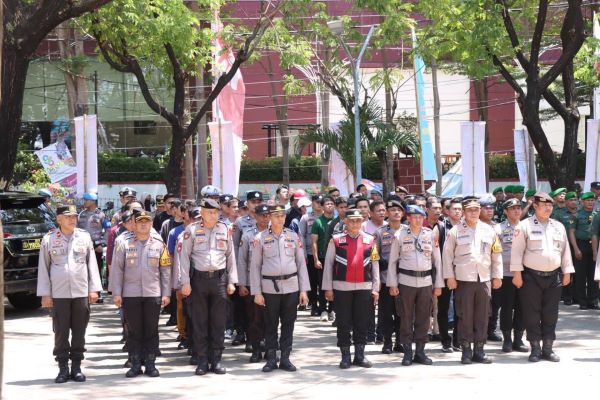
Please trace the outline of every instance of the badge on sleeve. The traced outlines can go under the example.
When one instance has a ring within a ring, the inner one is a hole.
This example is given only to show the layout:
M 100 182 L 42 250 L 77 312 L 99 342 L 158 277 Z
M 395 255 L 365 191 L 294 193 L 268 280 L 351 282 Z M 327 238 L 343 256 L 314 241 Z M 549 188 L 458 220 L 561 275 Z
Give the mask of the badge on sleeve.
M 374 261 L 379 261 L 380 259 L 379 252 L 378 254 L 377 246 L 373 246 L 372 248 L 371 255 L 371 260 Z
M 180 241 L 177 245 L 177 251 L 178 253 L 182 251 L 182 244 Z
M 491 249 L 492 251 L 492 253 L 501 253 L 502 251 L 502 246 L 500 241 L 498 237 L 496 237 Z
M 346 236 L 344 235 L 345 236 L 341 236 L 338 241 L 339 244 L 346 244 Z
M 189 231 L 185 231 L 183 237 L 184 240 L 187 240 L 191 235 Z
M 166 248 L 164 248 L 162 254 L 161 254 L 159 263 L 160 267 L 170 267 L 171 265 L 171 259 L 169 254 Z

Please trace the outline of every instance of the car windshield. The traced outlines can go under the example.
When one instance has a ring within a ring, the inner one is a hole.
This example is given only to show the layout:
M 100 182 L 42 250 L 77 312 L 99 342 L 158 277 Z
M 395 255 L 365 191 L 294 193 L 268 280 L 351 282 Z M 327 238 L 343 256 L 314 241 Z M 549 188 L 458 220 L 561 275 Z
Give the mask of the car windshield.
M 22 224 L 38 224 L 51 222 L 50 218 L 43 211 L 38 208 L 16 208 L 14 209 L 0 210 L 0 216 L 1 220 L 4 225 L 15 224 L 19 223 Z

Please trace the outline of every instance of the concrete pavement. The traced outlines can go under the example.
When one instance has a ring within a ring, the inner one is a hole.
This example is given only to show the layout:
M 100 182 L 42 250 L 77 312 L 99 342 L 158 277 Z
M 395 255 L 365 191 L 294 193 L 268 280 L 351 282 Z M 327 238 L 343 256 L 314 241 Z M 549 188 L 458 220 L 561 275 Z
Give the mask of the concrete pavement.
M 556 351 L 561 358 L 561 363 L 540 362 L 536 364 L 528 363 L 526 354 L 518 353 L 505 354 L 500 352 L 500 344 L 495 343 L 485 346 L 495 362 L 490 365 L 460 365 L 460 353 L 442 354 L 440 343 L 429 343 L 427 349 L 435 364 L 430 367 L 418 365 L 403 368 L 400 364 L 402 354 L 384 355 L 380 353 L 381 345 L 367 346 L 367 355 L 374 365 L 370 370 L 356 367 L 343 371 L 338 368 L 339 352 L 335 344 L 335 329 L 305 312 L 300 312 L 296 326 L 292 359 L 299 370 L 295 373 L 277 371 L 267 374 L 260 372 L 262 364 L 247 364 L 248 354 L 243 352 L 243 346 L 232 348 L 227 342 L 223 361 L 229 372 L 225 375 L 194 376 L 194 366 L 188 365 L 188 357 L 184 351 L 177 350 L 176 333 L 172 327 L 165 327 L 166 316 L 161 316 L 160 331 L 162 356 L 156 360 L 161 374 L 159 378 L 140 377 L 132 379 L 124 378 L 126 370 L 122 367 L 127 355 L 121 351 L 119 318 L 113 305 L 92 305 L 92 315 L 87 335 L 87 350 L 82 369 L 89 379 L 84 383 L 53 384 L 58 369 L 52 355 L 53 339 L 51 321 L 47 311 L 20 312 L 6 305 L 5 338 L 5 371 L 3 393 L 4 399 L 183 399 L 192 398 L 249 399 L 308 399 L 320 398 L 341 399 L 405 397 L 430 398 L 455 394 L 467 398 L 540 398 L 546 396 L 553 399 L 563 396 L 588 396 L 600 377 L 600 311 L 579 311 L 576 306 L 561 306 Z

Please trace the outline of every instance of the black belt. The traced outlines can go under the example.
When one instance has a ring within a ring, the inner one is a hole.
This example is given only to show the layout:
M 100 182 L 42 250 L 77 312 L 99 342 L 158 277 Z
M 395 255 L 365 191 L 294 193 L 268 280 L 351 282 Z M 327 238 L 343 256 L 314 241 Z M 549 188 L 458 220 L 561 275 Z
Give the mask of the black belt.
M 197 273 L 199 277 L 208 279 L 219 278 L 227 271 L 223 267 L 223 269 L 208 271 L 203 271 L 195 270 L 194 273 L 195 274 Z
M 560 267 L 552 271 L 540 271 L 529 268 L 524 266 L 524 271 L 531 273 L 538 276 L 545 277 L 555 276 L 557 274 L 561 272 L 561 268 Z
M 262 275 L 262 279 L 268 280 L 272 281 L 276 292 L 279 293 L 280 291 L 277 281 L 281 281 L 289 279 L 298 275 L 298 274 L 299 273 L 295 272 L 294 273 L 285 275 L 271 276 Z
M 426 277 L 431 275 L 432 274 L 432 270 L 420 271 L 409 270 L 401 268 L 398 268 L 399 273 L 415 277 Z

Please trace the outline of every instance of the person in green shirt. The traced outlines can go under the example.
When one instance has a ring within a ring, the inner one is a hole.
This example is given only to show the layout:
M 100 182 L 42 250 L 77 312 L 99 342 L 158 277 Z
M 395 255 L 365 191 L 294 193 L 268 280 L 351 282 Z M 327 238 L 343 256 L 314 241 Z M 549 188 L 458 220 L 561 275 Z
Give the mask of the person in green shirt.
M 565 210 L 562 215 L 560 220 L 563 224 L 567 232 L 568 233 L 571 226 L 573 222 L 576 217 L 577 210 L 579 209 L 579 200 L 575 191 L 572 192 L 567 192 L 565 196 Z
M 496 200 L 494 204 L 494 216 L 493 221 L 499 223 L 501 220 L 503 213 L 503 205 L 505 197 L 504 191 L 502 187 L 498 187 L 493 190 L 492 194 L 493 194 Z
M 526 191 L 525 196 L 526 201 L 522 203 L 522 209 L 521 220 L 533 216 L 535 213 L 533 206 L 532 207 L 534 200 L 534 196 L 537 190 L 535 188 L 531 188 Z
M 321 321 L 334 320 L 333 307 L 333 302 L 326 303 L 325 294 L 321 287 L 323 276 L 323 268 L 328 244 L 327 239 L 327 233 L 328 223 L 333 219 L 335 204 L 332 197 L 326 196 L 321 201 L 323 212 L 314 222 L 311 229 L 311 236 L 312 254 L 314 261 L 314 266 L 317 270 L 318 278 L 318 310 L 321 316 Z
M 567 190 L 563 187 L 564 188 L 559 188 L 549 193 L 549 195 L 553 198 L 554 202 L 554 206 L 553 211 L 550 218 L 555 219 L 561 221 L 562 217 L 566 210 L 566 203 L 565 205 L 566 198 L 566 194 Z

